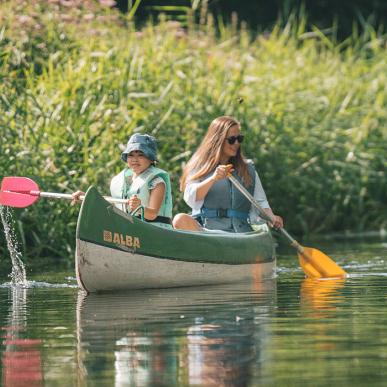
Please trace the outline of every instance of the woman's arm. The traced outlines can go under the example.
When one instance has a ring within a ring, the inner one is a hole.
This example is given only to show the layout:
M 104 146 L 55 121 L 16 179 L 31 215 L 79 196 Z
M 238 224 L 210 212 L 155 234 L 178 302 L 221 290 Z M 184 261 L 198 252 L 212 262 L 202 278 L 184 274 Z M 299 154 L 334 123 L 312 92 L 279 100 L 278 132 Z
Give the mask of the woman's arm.
M 196 185 L 196 195 L 195 200 L 198 201 L 204 201 L 205 198 L 208 192 L 213 185 L 216 180 L 215 180 L 213 175 L 210 176 Z
M 185 188 L 184 193 L 184 200 L 187 204 L 195 212 L 199 211 L 200 209 L 203 205 L 203 200 L 199 201 L 196 200 L 197 186 L 202 182 L 198 180 L 193 180 L 188 182 Z
M 274 220 L 273 223 L 273 227 L 278 228 L 283 227 L 283 219 L 279 216 L 274 214 L 271 209 L 264 190 L 260 179 L 256 171 L 255 173 L 255 181 L 254 194 L 254 198 L 259 204 L 267 215 Z M 259 211 L 253 206 L 251 206 L 250 215 L 250 220 L 254 223 L 259 216 Z
M 270 207 L 266 194 L 264 190 L 260 179 L 257 172 L 255 172 L 255 182 L 254 193 L 253 195 L 255 200 L 257 200 L 261 207 L 265 209 L 270 209 Z
M 201 181 L 192 181 L 188 183 L 184 194 L 184 198 L 188 205 L 193 209 L 197 208 L 201 208 L 204 200 L 208 192 L 216 181 L 227 178 L 228 173 L 234 171 L 227 165 L 219 165 L 215 170 L 212 175 L 205 179 Z M 197 205 L 200 203 L 200 206 Z

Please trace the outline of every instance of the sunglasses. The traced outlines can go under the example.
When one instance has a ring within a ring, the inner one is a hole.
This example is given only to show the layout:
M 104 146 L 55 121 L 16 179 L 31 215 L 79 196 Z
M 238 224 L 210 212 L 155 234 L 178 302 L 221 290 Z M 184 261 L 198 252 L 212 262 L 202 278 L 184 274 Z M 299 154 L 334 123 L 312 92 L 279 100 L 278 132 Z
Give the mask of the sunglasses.
M 242 143 L 244 139 L 244 135 L 239 135 L 237 136 L 231 136 L 226 138 L 226 139 L 230 145 L 233 145 L 237 140 L 240 145 Z

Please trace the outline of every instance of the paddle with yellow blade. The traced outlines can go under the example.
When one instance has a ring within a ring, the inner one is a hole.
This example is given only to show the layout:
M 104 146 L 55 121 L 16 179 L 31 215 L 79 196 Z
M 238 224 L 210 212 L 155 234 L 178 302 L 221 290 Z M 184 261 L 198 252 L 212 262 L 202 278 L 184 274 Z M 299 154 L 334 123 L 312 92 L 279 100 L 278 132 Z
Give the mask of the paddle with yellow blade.
M 41 192 L 36 182 L 29 178 L 25 177 L 4 177 L 1 183 L 0 194 L 0 205 L 22 208 L 27 207 L 31 205 L 41 197 L 57 199 L 61 199 L 74 200 L 71 194 L 56 193 L 48 192 Z M 109 197 L 103 197 L 108 201 L 112 203 L 126 204 L 129 200 Z M 85 196 L 81 195 L 78 200 L 83 200 Z
M 317 249 L 308 247 L 303 247 L 283 228 L 279 228 L 279 230 L 282 234 L 298 252 L 299 261 L 302 268 L 306 275 L 311 278 L 342 278 L 348 274 L 329 257 Z M 268 215 L 254 198 L 236 178 L 229 174 L 228 178 L 232 183 L 251 203 L 258 211 L 261 217 L 269 223 L 273 223 L 273 219 Z

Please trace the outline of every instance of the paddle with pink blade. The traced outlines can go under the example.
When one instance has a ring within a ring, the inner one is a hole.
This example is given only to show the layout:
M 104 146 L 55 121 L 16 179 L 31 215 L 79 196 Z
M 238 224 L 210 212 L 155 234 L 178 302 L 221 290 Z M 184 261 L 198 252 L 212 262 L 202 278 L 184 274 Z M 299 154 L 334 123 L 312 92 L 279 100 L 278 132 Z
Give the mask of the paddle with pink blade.
M 36 182 L 29 178 L 25 177 L 16 177 L 4 177 L 1 184 L 0 193 L 0 205 L 20 208 L 24 208 L 29 206 L 36 202 L 41 197 L 56 199 L 61 199 L 74 200 L 71 194 L 44 192 L 40 191 Z M 128 199 L 121 199 L 109 197 L 103 197 L 108 201 L 112 203 L 127 204 Z M 85 196 L 80 196 L 79 199 L 83 200 Z

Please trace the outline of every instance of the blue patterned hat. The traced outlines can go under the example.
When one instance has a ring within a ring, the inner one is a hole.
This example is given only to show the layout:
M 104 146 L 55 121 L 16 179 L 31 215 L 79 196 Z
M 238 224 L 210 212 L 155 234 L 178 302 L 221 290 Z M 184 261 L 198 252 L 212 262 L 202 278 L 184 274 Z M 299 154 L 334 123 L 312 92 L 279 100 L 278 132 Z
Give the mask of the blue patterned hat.
M 127 157 L 130 152 L 135 151 L 139 151 L 143 152 L 146 157 L 152 161 L 157 161 L 157 145 L 156 140 L 154 137 L 147 134 L 135 134 L 130 137 L 125 150 L 121 155 L 121 159 L 125 162 L 127 162 Z

